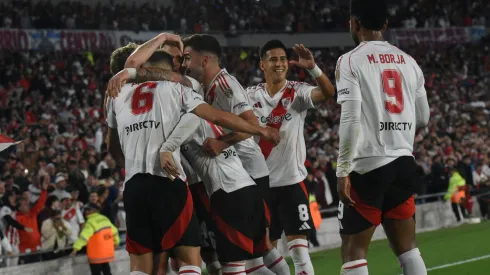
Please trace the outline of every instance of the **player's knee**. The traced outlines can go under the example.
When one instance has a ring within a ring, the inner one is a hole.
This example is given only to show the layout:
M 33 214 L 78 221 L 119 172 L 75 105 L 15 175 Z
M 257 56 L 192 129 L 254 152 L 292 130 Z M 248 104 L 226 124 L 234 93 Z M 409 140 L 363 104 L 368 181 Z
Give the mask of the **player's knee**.
M 185 263 L 188 265 L 196 266 L 201 267 L 202 260 L 200 254 L 200 247 L 195 247 L 184 246 L 176 248 L 176 252 L 177 256 L 180 261 Z

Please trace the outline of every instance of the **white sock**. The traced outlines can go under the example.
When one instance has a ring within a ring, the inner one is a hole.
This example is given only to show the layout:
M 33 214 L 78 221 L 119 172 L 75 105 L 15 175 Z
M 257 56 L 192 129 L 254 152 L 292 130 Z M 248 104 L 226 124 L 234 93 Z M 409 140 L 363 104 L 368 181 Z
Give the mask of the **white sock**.
M 308 241 L 304 239 L 296 239 L 287 243 L 290 253 L 292 259 L 295 267 L 295 274 L 308 275 L 314 275 L 314 269 L 312 264 L 310 258 L 308 250 Z
M 200 268 L 197 266 L 188 265 L 180 267 L 178 275 L 192 275 L 201 274 L 201 268 Z
M 359 260 L 348 262 L 342 265 L 341 270 L 341 275 L 369 275 L 368 271 L 367 262 L 365 259 L 360 259 L 362 260 Z
M 414 248 L 414 249 L 404 253 L 398 257 L 401 266 L 402 266 L 404 275 L 426 275 L 427 273 L 426 267 L 424 262 L 421 256 L 421 254 L 418 248 Z
M 149 274 L 139 271 L 132 271 L 131 270 L 130 275 L 149 275 Z
M 227 263 L 223 263 L 222 266 L 221 270 L 223 275 L 246 275 L 245 268 L 245 262 L 231 262 Z
M 207 263 L 206 264 L 206 268 L 208 272 L 208 274 L 213 275 L 220 275 L 221 273 L 221 264 L 217 261 L 213 261 L 215 262 Z
M 252 260 L 247 260 L 245 265 L 246 273 L 246 274 L 253 275 L 275 275 L 275 273 L 274 273 L 267 268 L 264 264 L 263 259 L 261 256 L 260 258 L 250 259 Z
M 290 270 L 288 264 L 280 253 L 276 248 L 272 248 L 263 258 L 264 263 L 268 269 L 272 271 L 277 275 L 290 275 Z

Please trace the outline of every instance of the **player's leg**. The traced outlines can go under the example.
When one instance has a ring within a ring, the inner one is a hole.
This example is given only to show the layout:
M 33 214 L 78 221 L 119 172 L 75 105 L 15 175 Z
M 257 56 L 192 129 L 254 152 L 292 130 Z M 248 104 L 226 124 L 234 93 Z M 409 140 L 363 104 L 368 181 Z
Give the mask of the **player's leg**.
M 383 216 L 383 225 L 393 251 L 398 258 L 405 275 L 422 275 L 427 274 L 426 268 L 420 252 L 416 244 L 415 232 L 416 226 L 414 217 L 415 213 L 415 204 L 414 200 L 415 186 L 414 177 L 416 168 L 416 164 L 412 157 L 401 157 L 393 162 L 394 169 L 397 169 L 398 174 L 397 179 L 386 193 L 385 200 L 383 206 L 384 213 Z
M 354 206 L 345 205 L 343 202 L 339 202 L 339 211 L 338 215 L 340 231 L 342 242 L 341 248 L 342 262 L 341 274 L 350 275 L 368 275 L 368 264 L 366 258 L 368 248 L 376 227 L 381 223 L 383 202 L 384 197 L 390 185 L 396 178 L 396 173 L 390 170 L 391 166 L 387 165 L 374 170 L 362 175 L 355 172 L 350 173 L 351 189 L 351 197 L 356 202 Z
M 149 214 L 147 210 L 149 207 L 148 196 L 152 192 L 151 187 L 154 183 L 152 178 L 148 175 L 142 174 L 135 174 L 125 185 L 125 189 L 123 195 L 124 206 L 125 204 L 127 232 L 126 238 L 126 249 L 130 256 L 130 267 L 131 275 L 142 274 L 152 274 L 153 264 L 153 248 L 154 244 L 152 226 Z
M 277 275 L 289 275 L 290 273 L 289 267 L 287 263 L 283 257 L 277 249 L 277 239 L 274 245 L 271 241 L 270 234 L 270 228 L 272 221 L 272 210 L 270 210 L 274 207 L 272 204 L 271 191 L 269 181 L 269 176 L 253 180 L 257 183 L 257 190 L 264 202 L 264 216 L 266 219 L 266 234 L 265 243 L 267 250 L 263 255 L 263 262 L 265 266 Z M 248 269 L 255 264 L 253 262 L 249 262 L 247 268 Z M 275 219 L 277 219 L 277 215 L 275 215 Z M 281 232 L 282 234 L 282 227 Z
M 269 201 L 270 199 L 269 207 L 270 221 L 269 234 L 269 238 L 273 247 L 264 257 L 264 262 L 268 268 L 277 274 L 283 275 L 284 274 L 289 275 L 290 271 L 289 267 L 283 256 L 277 249 L 277 242 L 281 238 L 283 231 L 283 222 L 279 213 L 279 208 L 282 202 L 283 201 L 279 199 L 282 197 L 282 188 L 270 188 L 269 193 Z
M 152 222 L 159 224 L 160 230 L 154 233 L 161 235 L 159 246 L 165 252 L 172 250 L 178 260 L 187 264 L 180 267 L 179 274 L 201 274 L 200 240 L 199 231 L 199 225 L 196 217 L 194 213 L 193 201 L 191 193 L 186 183 L 176 178 L 173 182 L 169 181 L 154 187 L 154 194 L 165 192 L 165 196 L 159 196 L 157 200 L 164 201 L 164 205 L 160 203 L 155 205 L 156 210 L 152 211 Z M 165 216 L 160 213 L 167 213 Z
M 219 262 L 218 257 L 214 248 L 212 244 L 213 244 L 214 240 L 210 236 L 208 228 L 212 226 L 214 222 L 211 216 L 210 209 L 210 203 L 209 198 L 206 192 L 205 187 L 203 182 L 199 182 L 190 186 L 191 191 L 193 199 L 195 212 L 200 225 L 201 241 L 201 256 L 203 261 L 206 265 L 206 269 L 210 275 L 219 275 L 221 272 L 221 266 Z
M 216 251 L 220 261 L 223 275 L 232 274 L 236 274 L 243 275 L 247 274 L 245 265 L 246 261 L 253 258 L 254 252 L 254 236 L 256 224 L 256 219 L 261 219 L 261 225 L 265 221 L 262 216 L 258 216 L 254 214 L 255 206 L 254 200 L 249 197 L 259 199 L 249 187 L 257 187 L 255 186 L 248 186 L 227 194 L 224 190 L 217 190 L 210 198 L 211 208 L 215 223 L 209 230 L 213 237 L 214 235 Z M 265 225 L 262 229 L 265 237 Z
M 309 254 L 307 237 L 314 226 L 309 207 L 309 195 L 305 185 L 303 182 L 278 188 L 282 189 L 281 203 L 279 204 L 278 211 L 280 218 L 283 222 L 284 227 L 284 231 L 288 241 L 287 245 L 295 267 L 295 273 L 298 274 L 311 275 L 315 274 L 314 269 Z

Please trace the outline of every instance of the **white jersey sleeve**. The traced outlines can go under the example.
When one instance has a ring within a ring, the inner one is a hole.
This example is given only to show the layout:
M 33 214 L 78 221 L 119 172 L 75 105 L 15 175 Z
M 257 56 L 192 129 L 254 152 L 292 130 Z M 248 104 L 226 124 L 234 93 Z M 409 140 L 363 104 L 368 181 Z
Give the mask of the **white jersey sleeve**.
M 249 105 L 245 92 L 242 86 L 231 76 L 227 74 L 220 74 L 215 81 L 215 83 L 218 87 L 214 90 L 216 91 L 215 100 L 216 104 L 221 107 L 223 111 L 230 112 L 234 114 L 239 115 L 244 112 L 252 109 Z
M 202 96 L 196 91 L 190 88 L 180 85 L 178 86 L 181 86 L 176 88 L 179 89 L 179 87 L 181 91 L 180 91 L 182 99 L 182 110 L 186 112 L 191 112 L 198 106 L 205 103 L 203 100 Z
M 350 56 L 344 55 L 338 59 L 335 73 L 337 84 L 336 82 L 337 92 L 337 102 L 341 103 L 348 100 L 355 100 L 362 101 L 362 99 L 359 81 L 356 75 L 357 72 L 353 64 L 349 61 Z
M 315 87 L 310 85 L 310 84 L 302 82 L 297 82 L 295 86 L 296 90 L 296 96 L 297 96 L 299 100 L 298 101 L 299 108 L 302 109 L 299 111 L 304 111 L 316 107 L 313 102 L 311 96 L 312 92 Z

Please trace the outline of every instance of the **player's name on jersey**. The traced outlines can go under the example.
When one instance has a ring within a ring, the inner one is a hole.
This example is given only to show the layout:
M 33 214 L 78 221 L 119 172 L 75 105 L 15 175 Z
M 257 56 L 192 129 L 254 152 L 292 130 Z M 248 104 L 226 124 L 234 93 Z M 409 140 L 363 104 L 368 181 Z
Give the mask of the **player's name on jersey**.
M 386 64 L 406 64 L 405 59 L 403 55 L 385 54 L 380 54 L 374 55 L 376 54 L 369 54 L 371 55 L 367 55 L 368 60 L 370 64 L 379 64 L 377 63 Z
M 284 114 L 276 116 L 272 113 L 267 116 L 268 117 L 262 116 L 261 115 L 260 120 L 262 123 L 271 124 L 279 124 L 283 122 L 284 120 L 289 121 L 292 119 L 292 115 L 289 113 Z
M 125 126 L 125 129 L 128 136 L 130 133 L 141 130 L 150 128 L 153 129 L 158 129 L 158 128 L 161 124 L 161 122 L 150 120 L 146 120 L 148 121 L 141 121 L 138 123 L 134 123 L 128 126 Z
M 410 122 L 380 122 L 380 131 L 410 131 L 412 128 L 412 123 Z

